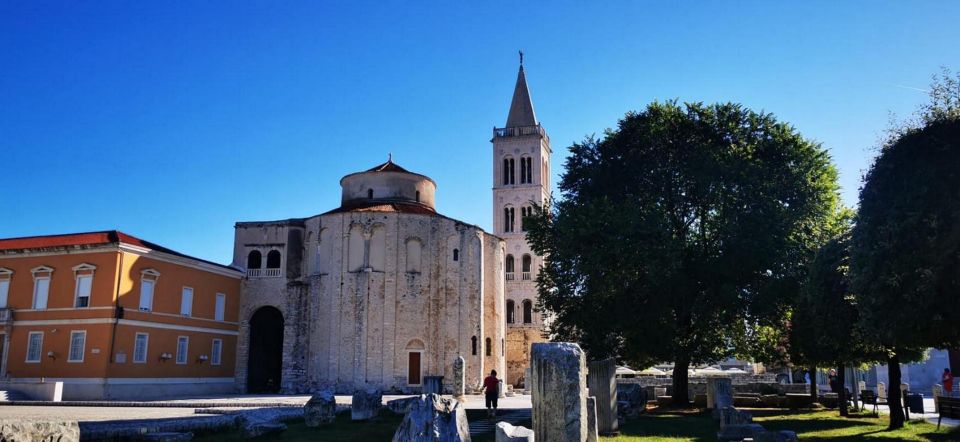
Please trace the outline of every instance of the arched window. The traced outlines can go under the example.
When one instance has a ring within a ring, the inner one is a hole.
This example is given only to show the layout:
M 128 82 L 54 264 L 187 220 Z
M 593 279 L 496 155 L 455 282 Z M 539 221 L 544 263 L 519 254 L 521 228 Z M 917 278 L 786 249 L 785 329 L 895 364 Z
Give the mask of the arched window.
M 421 252 L 422 246 L 420 240 L 415 238 L 407 239 L 406 246 L 406 260 L 407 272 L 415 273 L 420 272 L 421 262 Z
M 415 196 L 415 201 L 419 203 L 420 201 L 420 191 L 416 191 Z
M 515 323 L 515 302 L 512 300 L 506 300 L 506 323 L 511 324 Z
M 260 269 L 262 265 L 262 256 L 260 252 L 256 250 L 252 250 L 248 255 L 247 264 L 247 269 Z
M 367 194 L 368 199 L 373 199 L 373 189 L 368 189 Z
M 459 249 L 455 248 L 454 250 L 453 248 L 453 261 L 459 261 Z
M 485 352 L 486 356 L 491 356 L 492 354 L 492 341 L 489 337 L 485 339 Z
M 267 255 L 267 269 L 279 269 L 281 264 L 281 253 L 277 250 L 271 250 Z
M 524 300 L 522 304 L 523 310 L 523 324 L 532 324 L 533 306 L 531 300 Z
M 472 351 L 472 355 L 477 355 L 477 338 L 476 336 L 472 336 L 471 339 Z
M 533 215 L 533 207 L 521 207 L 521 231 L 527 231 L 527 219 Z
M 532 279 L 531 275 L 532 259 L 530 255 L 526 254 L 522 256 L 522 280 L 530 280 Z
M 515 266 L 514 259 L 513 255 L 507 254 L 505 261 L 505 268 L 506 280 L 510 281 L 514 279 L 514 274 Z
M 512 158 L 505 158 L 503 161 L 503 185 L 510 185 L 515 184 L 515 160 Z
M 527 184 L 532 183 L 532 158 L 527 156 L 521 157 L 520 166 L 521 175 L 520 182 L 522 184 Z
M 515 224 L 515 209 L 512 207 L 504 207 L 504 232 L 513 232 Z

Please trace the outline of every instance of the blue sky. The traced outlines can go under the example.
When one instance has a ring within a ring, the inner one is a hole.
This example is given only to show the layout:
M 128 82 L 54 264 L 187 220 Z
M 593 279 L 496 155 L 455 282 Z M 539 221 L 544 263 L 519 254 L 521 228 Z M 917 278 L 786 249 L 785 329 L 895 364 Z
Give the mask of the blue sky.
M 116 228 L 186 253 L 222 262 L 231 260 L 234 222 L 310 216 L 339 205 L 339 177 L 384 162 L 389 152 L 404 167 L 433 177 L 438 184 L 438 208 L 443 214 L 491 228 L 491 128 L 504 124 L 516 76 L 518 48 L 526 52 L 525 66 L 538 117 L 552 137 L 555 174 L 561 173 L 567 145 L 614 125 L 619 117 L 654 100 L 732 101 L 773 113 L 829 148 L 840 169 L 845 202 L 854 206 L 861 176 L 892 113 L 905 117 L 927 99 L 923 91 L 940 67 L 960 68 L 960 2 L 639 2 L 257 2 L 52 2 L 7 0 L 0 7 L 0 238 Z

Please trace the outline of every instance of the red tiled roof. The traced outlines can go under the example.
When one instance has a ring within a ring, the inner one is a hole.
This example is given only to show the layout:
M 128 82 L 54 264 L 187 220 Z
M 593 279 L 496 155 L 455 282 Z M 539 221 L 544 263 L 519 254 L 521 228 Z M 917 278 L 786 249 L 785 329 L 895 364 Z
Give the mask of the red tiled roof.
M 367 170 L 367 172 L 401 172 L 410 173 L 409 171 L 403 168 L 395 163 L 391 159 L 384 163 Z
M 345 205 L 323 214 L 330 214 L 348 212 L 374 212 L 437 215 L 437 213 L 431 208 L 421 204 L 400 202 L 372 201 L 356 204 Z
M 117 244 L 122 243 L 195 260 L 229 269 L 236 270 L 232 267 L 190 256 L 116 230 L 104 231 L 27 237 L 0 239 L 0 250 L 20 250 L 41 249 L 61 247 L 89 246 L 107 244 Z

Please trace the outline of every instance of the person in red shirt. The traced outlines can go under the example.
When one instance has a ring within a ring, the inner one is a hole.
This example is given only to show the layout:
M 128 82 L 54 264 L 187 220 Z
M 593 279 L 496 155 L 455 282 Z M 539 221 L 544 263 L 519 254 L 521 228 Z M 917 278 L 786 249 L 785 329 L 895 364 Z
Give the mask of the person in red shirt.
M 942 382 L 945 395 L 949 396 L 952 395 L 953 387 L 953 382 L 954 378 L 949 368 L 945 368 L 942 378 Z
M 488 411 L 488 416 L 492 418 L 496 416 L 497 404 L 499 393 L 499 381 L 497 378 L 497 372 L 492 369 L 490 375 L 484 379 L 483 386 L 485 393 L 485 406 Z

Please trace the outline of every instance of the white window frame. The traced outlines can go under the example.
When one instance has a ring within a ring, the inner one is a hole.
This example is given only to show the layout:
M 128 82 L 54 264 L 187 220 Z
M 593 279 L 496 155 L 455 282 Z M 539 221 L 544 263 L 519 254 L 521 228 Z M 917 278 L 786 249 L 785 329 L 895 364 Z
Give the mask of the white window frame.
M 90 301 L 92 294 L 93 274 L 77 274 L 75 277 L 75 291 L 74 308 L 86 308 L 90 307 Z M 89 292 L 85 296 L 81 296 L 81 279 L 89 277 Z M 83 297 L 87 298 L 85 306 L 80 306 L 79 299 Z
M 34 282 L 33 295 L 31 306 L 32 309 L 41 310 L 46 309 L 49 303 L 50 291 L 52 283 L 52 274 L 54 270 L 53 268 L 46 266 L 39 266 L 31 270 Z M 37 298 L 39 286 L 39 281 L 46 280 L 46 292 L 43 305 L 41 307 L 37 302 Z M 45 276 L 38 276 L 38 273 L 45 273 Z
M 40 331 L 32 331 L 28 333 L 28 342 L 25 363 L 40 363 L 43 356 L 43 344 L 44 332 Z M 35 335 L 39 335 L 39 341 L 36 359 L 30 359 L 30 353 L 31 343 Z
M 222 364 L 222 358 L 223 340 L 215 337 L 212 341 L 211 348 L 210 364 L 218 366 Z
M 178 336 L 177 341 L 177 346 L 175 358 L 176 364 L 180 365 L 184 365 L 188 363 L 189 359 L 189 336 Z M 180 349 L 180 343 L 182 339 L 185 342 L 183 356 L 183 360 L 181 363 L 180 356 L 181 356 Z
M 153 269 L 149 268 L 141 271 L 139 304 L 138 307 L 139 311 L 151 312 L 154 298 L 155 298 L 158 280 L 160 276 L 160 273 Z M 144 307 L 144 282 L 148 280 L 151 284 L 151 289 L 149 303 Z
M 9 295 L 9 288 L 12 281 L 12 276 L 13 272 L 9 269 L 0 267 L 0 308 L 7 308 L 8 301 Z
M 192 316 L 192 312 L 193 300 L 194 291 L 192 287 L 184 286 L 181 292 L 181 303 L 180 312 L 181 316 L 190 317 Z M 189 293 L 189 296 L 186 295 Z
M 214 319 L 217 321 L 224 321 L 225 319 L 226 295 L 223 293 L 216 293 L 215 302 L 215 314 Z
M 71 330 L 70 335 L 70 341 L 68 353 L 67 363 L 80 363 L 84 362 L 85 349 L 86 339 L 87 330 Z M 81 335 L 83 336 L 81 344 L 79 350 L 79 359 L 73 358 L 73 354 L 75 349 L 74 344 L 74 335 Z
M 135 335 L 134 348 L 132 358 L 132 363 L 137 364 L 145 364 L 148 358 L 149 344 L 149 333 L 143 332 L 136 332 Z M 138 360 L 137 355 L 137 346 L 138 340 L 140 336 L 144 336 L 143 355 L 142 360 Z

